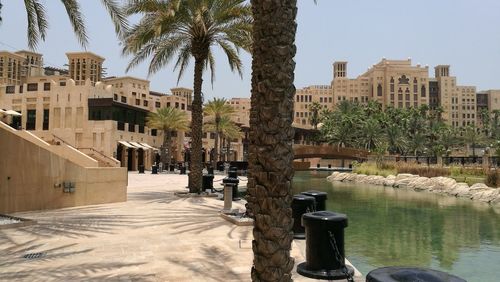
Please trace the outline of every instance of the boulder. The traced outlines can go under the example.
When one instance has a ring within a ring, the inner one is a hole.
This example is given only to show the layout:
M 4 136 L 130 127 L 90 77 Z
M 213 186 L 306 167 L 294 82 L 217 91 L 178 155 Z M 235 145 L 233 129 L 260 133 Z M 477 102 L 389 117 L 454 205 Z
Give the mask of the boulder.
M 364 174 L 357 174 L 355 178 L 352 181 L 359 183 L 366 183 L 365 180 L 370 176 L 368 176 Z
M 378 185 L 384 185 L 384 183 L 386 179 L 382 176 L 374 176 L 374 178 L 372 180 L 371 184 Z
M 469 197 L 470 195 L 470 191 L 469 187 L 467 183 L 462 182 L 460 183 L 456 183 L 453 187 L 452 185 L 451 189 L 446 190 L 446 193 L 450 195 L 450 196 L 463 197 Z
M 437 193 L 447 193 L 447 191 L 451 190 L 453 186 L 457 183 L 455 179 L 447 177 L 432 177 L 431 180 L 431 184 L 429 188 L 429 190 L 430 190 Z
M 413 180 L 418 177 L 417 175 L 407 174 L 398 174 L 395 179 L 394 187 L 407 187 L 409 183 Z
M 383 185 L 386 186 L 390 186 L 392 187 L 394 185 L 396 176 L 392 175 L 388 175 L 383 182 Z
M 488 203 L 492 201 L 497 199 L 499 195 L 499 192 L 500 190 L 493 188 L 489 188 L 487 189 L 481 190 L 476 192 L 472 192 L 471 199 L 479 201 Z
M 429 190 L 429 188 L 431 184 L 431 180 L 427 177 L 416 177 L 414 178 L 410 178 L 410 182 L 407 185 L 407 187 L 415 190 L 416 191 L 422 191 Z
M 355 173 L 350 173 L 350 174 L 348 173 L 346 177 L 345 177 L 343 181 L 350 182 L 354 181 L 356 180 L 358 175 Z
M 341 173 L 336 171 L 334 172 L 330 175 L 327 177 L 328 182 L 329 181 L 333 181 L 335 178 L 336 177 Z

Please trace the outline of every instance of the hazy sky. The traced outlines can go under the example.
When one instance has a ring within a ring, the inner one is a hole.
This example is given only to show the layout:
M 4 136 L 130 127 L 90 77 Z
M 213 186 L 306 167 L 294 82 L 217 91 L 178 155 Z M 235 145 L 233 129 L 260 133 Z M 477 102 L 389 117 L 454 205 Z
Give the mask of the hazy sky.
M 430 77 L 436 64 L 451 64 L 451 74 L 457 77 L 459 85 L 476 85 L 478 90 L 500 89 L 500 0 L 420 0 L 416 1 L 398 0 L 351 0 L 347 1 L 329 0 L 319 0 L 316 6 L 312 0 L 299 0 L 295 85 L 298 88 L 314 84 L 329 84 L 332 78 L 332 63 L 336 60 L 348 60 L 348 77 L 356 77 L 384 57 L 391 59 L 404 59 L 411 57 L 414 64 L 430 65 Z M 111 23 L 99 0 L 81 1 L 90 39 L 88 50 L 104 57 L 108 75 L 118 76 L 125 75 L 125 68 L 130 58 L 123 57 Z M 45 0 L 50 25 L 46 41 L 40 43 L 37 51 L 43 54 L 45 65 L 62 67 L 66 62 L 65 52 L 82 50 L 71 29 L 63 7 L 59 0 Z M 220 97 L 250 97 L 251 57 L 247 54 L 242 54 L 244 65 L 243 79 L 229 70 L 225 56 L 216 49 L 216 80 L 212 88 L 209 77 L 205 77 L 203 90 L 205 98 Z M 0 50 L 26 49 L 26 14 L 21 0 L 5 0 L 2 12 L 3 23 L 0 27 Z M 168 65 L 160 72 L 151 76 L 151 90 L 166 92 L 176 85 L 177 74 L 173 72 L 173 65 Z M 127 73 L 140 78 L 147 78 L 147 64 L 145 63 Z M 178 86 L 192 87 L 192 64 Z

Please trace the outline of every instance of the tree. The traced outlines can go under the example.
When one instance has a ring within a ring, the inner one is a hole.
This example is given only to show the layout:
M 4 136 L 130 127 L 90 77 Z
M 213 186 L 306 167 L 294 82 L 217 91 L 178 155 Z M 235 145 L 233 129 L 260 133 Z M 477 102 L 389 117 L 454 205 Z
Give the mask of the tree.
M 294 58 L 296 50 L 294 42 L 297 25 L 295 21 L 297 9 L 295 0 L 280 0 L 276 1 L 260 0 L 251 0 L 254 22 L 253 28 L 252 85 L 249 144 L 249 153 L 248 202 L 247 211 L 254 216 L 253 243 L 254 260 L 251 275 L 253 281 L 291 281 L 291 272 L 295 262 L 290 255 L 291 243 L 293 239 L 291 209 L 290 205 L 292 200 L 291 183 L 294 172 L 292 164 L 294 152 L 292 148 L 294 133 L 292 125 L 295 88 L 293 84 L 295 63 Z
M 169 164 L 170 166 L 172 147 L 172 131 L 184 131 L 188 130 L 189 126 L 189 121 L 187 115 L 184 111 L 179 110 L 175 108 L 167 107 L 163 107 L 165 108 L 158 109 L 157 112 L 150 112 L 146 118 L 147 122 L 147 126 L 154 129 L 162 130 L 164 135 L 162 149 L 160 153 L 161 161 L 168 168 Z
M 37 45 L 40 40 L 44 41 L 45 39 L 48 26 L 48 22 L 45 8 L 41 0 L 24 0 L 25 9 L 26 9 L 28 25 L 27 29 L 28 45 L 30 49 L 36 49 Z M 84 18 L 80 10 L 79 0 L 60 0 L 64 6 L 74 32 L 80 44 L 85 48 L 88 44 L 88 38 L 85 25 Z M 114 24 L 116 33 L 121 36 L 128 26 L 125 14 L 122 9 L 118 4 L 116 0 L 101 0 L 102 4 L 108 12 Z
M 476 158 L 475 152 L 475 148 L 477 144 L 481 142 L 483 138 L 478 132 L 477 128 L 474 126 L 468 125 L 462 129 L 462 139 L 465 145 L 466 145 L 467 155 L 470 155 L 470 149 L 472 146 L 472 156 Z
M 167 0 L 163 1 L 143 0 L 137 0 L 129 3 L 127 10 L 128 16 L 137 15 L 143 16 L 138 24 L 134 25 L 124 36 L 123 42 L 124 46 L 123 54 L 135 56 L 130 62 L 127 71 L 151 56 L 149 67 L 149 74 L 155 73 L 176 57 L 174 69 L 179 69 L 178 82 L 189 64 L 191 57 L 194 58 L 194 80 L 191 125 L 191 150 L 195 153 L 191 154 L 190 193 L 200 192 L 202 183 L 202 157 L 200 153 L 202 149 L 203 102 L 202 95 L 203 73 L 205 69 L 210 68 L 213 84 L 215 72 L 215 61 L 211 47 L 218 45 L 227 56 L 230 68 L 242 75 L 242 63 L 238 55 L 240 48 L 249 51 L 251 44 L 251 29 L 252 19 L 250 6 L 245 4 L 245 0 Z
M 212 167 L 216 167 L 217 162 L 219 159 L 219 142 L 221 131 L 220 125 L 221 123 L 221 119 L 230 115 L 234 113 L 234 108 L 227 104 L 227 100 L 223 98 L 219 99 L 220 98 L 214 98 L 213 100 L 208 102 L 204 108 L 204 114 L 211 119 L 210 123 L 213 123 L 214 126 L 212 130 L 208 130 L 215 133 L 214 148 L 212 159 Z
M 310 122 L 314 129 L 317 130 L 317 126 L 320 121 L 320 119 L 319 112 L 322 107 L 320 103 L 316 102 L 314 102 L 310 105 L 309 110 L 310 108 Z
M 241 138 L 243 135 L 240 127 L 235 124 L 228 116 L 223 116 L 220 121 L 219 128 L 221 136 L 225 141 L 225 145 L 224 147 L 226 152 L 225 156 L 225 160 L 229 162 L 229 155 L 231 147 L 231 140 Z

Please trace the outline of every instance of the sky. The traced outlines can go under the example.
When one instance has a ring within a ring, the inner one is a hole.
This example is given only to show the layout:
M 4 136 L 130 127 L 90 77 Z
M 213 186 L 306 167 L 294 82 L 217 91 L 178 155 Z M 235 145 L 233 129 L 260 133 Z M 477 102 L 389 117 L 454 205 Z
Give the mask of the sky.
M 458 85 L 474 85 L 479 90 L 500 89 L 500 0 L 420 0 L 416 1 L 400 0 L 351 0 L 347 1 L 329 0 L 318 0 L 316 5 L 312 0 L 298 0 L 298 28 L 296 38 L 297 52 L 296 57 L 295 84 L 297 88 L 319 84 L 330 84 L 332 77 L 332 65 L 334 61 L 348 61 L 348 77 L 355 78 L 384 57 L 388 59 L 412 59 L 413 64 L 429 65 L 429 76 L 434 76 L 433 67 L 439 64 L 451 64 L 451 75 L 456 76 Z M 125 74 L 126 67 L 131 57 L 121 56 L 121 48 L 110 20 L 99 0 L 80 1 L 86 21 L 90 43 L 87 50 L 107 58 L 104 63 L 108 76 L 121 76 L 126 75 L 150 79 L 152 91 L 169 92 L 170 88 L 177 86 L 177 75 L 172 64 L 148 77 L 147 61 Z M 65 53 L 82 49 L 72 31 L 61 1 L 55 0 L 41 0 L 45 4 L 49 20 L 49 29 L 45 42 L 40 42 L 36 51 L 43 54 L 45 66 L 63 67 L 67 60 Z M 216 58 L 216 80 L 211 86 L 208 72 L 204 78 L 203 92 L 206 100 L 215 97 L 250 97 L 251 57 L 245 53 L 240 54 L 245 68 L 243 77 L 230 71 L 225 56 L 219 49 L 214 49 Z M 26 15 L 22 0 L 4 0 L 2 12 L 3 21 L 0 27 L 0 50 L 14 51 L 27 48 Z M 178 86 L 193 88 L 193 64 L 185 73 Z

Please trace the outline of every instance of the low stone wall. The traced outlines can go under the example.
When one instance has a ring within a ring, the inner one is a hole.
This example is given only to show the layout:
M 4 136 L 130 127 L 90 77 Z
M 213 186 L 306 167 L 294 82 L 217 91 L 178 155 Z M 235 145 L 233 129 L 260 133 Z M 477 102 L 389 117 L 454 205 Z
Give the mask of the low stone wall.
M 500 189 L 493 188 L 489 187 L 482 183 L 477 183 L 469 187 L 467 183 L 457 182 L 454 179 L 446 177 L 421 177 L 417 175 L 407 174 L 390 175 L 386 177 L 381 176 L 338 172 L 334 172 L 326 178 L 330 181 L 352 182 L 394 187 L 395 188 L 407 188 L 416 191 L 423 191 L 440 194 L 471 199 L 472 200 L 488 203 L 492 205 L 500 205 Z

